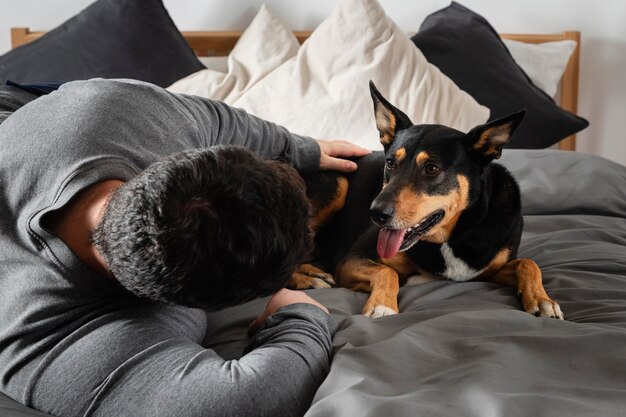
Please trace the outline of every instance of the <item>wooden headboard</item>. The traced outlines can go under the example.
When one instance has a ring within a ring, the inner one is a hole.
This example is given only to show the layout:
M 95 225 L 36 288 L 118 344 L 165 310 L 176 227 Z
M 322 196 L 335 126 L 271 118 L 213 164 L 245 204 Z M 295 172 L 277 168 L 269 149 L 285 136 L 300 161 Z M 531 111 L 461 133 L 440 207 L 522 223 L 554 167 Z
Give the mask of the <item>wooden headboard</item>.
M 580 55 L 580 31 L 567 31 L 556 34 L 500 34 L 504 38 L 529 43 L 540 43 L 553 41 L 570 40 L 575 41 L 577 45 L 571 56 L 561 81 L 560 96 L 560 106 L 566 110 L 576 114 L 577 110 Z M 182 31 L 183 35 L 198 56 L 226 56 L 231 51 L 243 32 L 239 31 Z M 28 28 L 11 28 L 12 49 L 41 37 L 46 32 L 40 31 L 32 31 Z M 560 150 L 576 150 L 576 139 L 574 134 L 560 141 L 558 145 Z M 293 31 L 301 44 L 311 35 L 312 31 Z

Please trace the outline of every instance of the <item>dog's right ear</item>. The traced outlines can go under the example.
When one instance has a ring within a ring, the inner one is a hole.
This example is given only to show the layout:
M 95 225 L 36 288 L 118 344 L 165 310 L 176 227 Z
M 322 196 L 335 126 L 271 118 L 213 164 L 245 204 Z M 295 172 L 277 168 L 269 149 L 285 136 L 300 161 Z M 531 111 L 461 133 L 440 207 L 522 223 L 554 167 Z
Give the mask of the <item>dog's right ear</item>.
M 371 79 L 369 85 L 374 106 L 374 110 L 377 128 L 379 132 L 380 140 L 386 151 L 395 138 L 398 131 L 408 128 L 413 125 L 408 116 L 388 102 L 377 89 Z

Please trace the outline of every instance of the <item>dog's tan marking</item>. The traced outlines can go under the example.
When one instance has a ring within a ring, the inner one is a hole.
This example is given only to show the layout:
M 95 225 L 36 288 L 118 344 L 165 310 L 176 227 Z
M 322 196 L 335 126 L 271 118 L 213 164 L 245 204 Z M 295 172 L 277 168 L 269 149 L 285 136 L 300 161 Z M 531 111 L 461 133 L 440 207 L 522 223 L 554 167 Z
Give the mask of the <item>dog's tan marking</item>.
M 490 276 L 498 271 L 509 261 L 510 253 L 510 249 L 504 248 L 498 252 L 495 256 L 483 270 L 480 276 Z
M 398 252 L 394 257 L 390 258 L 380 258 L 378 262 L 387 266 L 393 269 L 397 272 L 400 277 L 405 278 L 420 272 L 418 267 L 410 258 L 407 254 L 403 252 Z
M 420 151 L 422 152 L 419 152 L 416 158 L 416 163 L 419 165 L 424 162 L 425 162 L 430 158 L 429 154 L 425 151 Z
M 300 264 L 290 279 L 287 285 L 288 288 L 298 290 L 314 288 L 329 288 L 335 283 L 331 275 L 326 273 L 322 270 L 310 264 Z
M 420 239 L 435 243 L 442 243 L 447 241 L 459 218 L 463 210 L 467 207 L 469 196 L 469 182 L 467 177 L 459 174 L 457 177 L 458 187 L 446 195 L 437 195 L 433 196 L 422 193 L 418 194 L 411 187 L 406 187 L 398 193 L 395 206 L 396 216 L 395 220 L 397 228 L 406 228 L 411 227 L 417 224 L 427 216 L 439 209 L 445 210 L 445 215 L 442 221 Z
M 375 311 L 386 311 L 385 308 L 389 309 L 395 313 L 399 312 L 397 304 L 397 297 L 399 289 L 399 280 L 398 273 L 389 267 L 372 261 L 368 259 L 358 258 L 348 258 L 338 265 L 336 272 L 336 277 L 341 286 L 355 291 L 370 292 L 370 296 L 363 309 L 362 313 L 371 317 L 375 315 Z
M 503 285 L 516 287 L 519 295 L 521 295 L 522 303 L 524 310 L 531 314 L 561 319 L 565 319 L 559 305 L 548 296 L 543 286 L 541 270 L 535 262 L 529 259 L 515 259 L 507 262 L 498 270 L 489 275 L 485 275 L 480 279 Z
M 500 153 L 502 148 L 510 138 L 513 125 L 513 123 L 511 122 L 503 125 L 491 127 L 482 132 L 478 141 L 472 147 L 477 150 L 481 150 L 485 155 L 489 156 Z
M 394 114 L 381 103 L 376 106 L 375 112 L 376 124 L 379 131 L 380 137 L 380 142 L 385 146 L 389 145 L 395 137 L 396 131 L 396 118 Z
M 311 220 L 311 226 L 314 232 L 318 231 L 320 227 L 327 223 L 336 214 L 343 209 L 348 191 L 348 180 L 344 177 L 337 177 L 337 183 L 335 195 L 332 201 L 328 204 L 322 207 L 313 207 L 314 216 Z
M 424 200 L 423 196 L 417 193 L 409 186 L 406 186 L 397 194 L 395 208 L 395 221 L 398 227 L 406 228 L 412 226 L 422 219 L 417 217 L 424 210 L 420 210 L 419 205 Z
M 401 162 L 406 156 L 406 149 L 404 148 L 399 148 L 395 153 L 396 162 Z
M 466 176 L 460 175 L 457 175 L 457 179 L 459 186 L 458 192 L 452 194 L 453 202 L 450 207 L 449 214 L 446 211 L 446 215 L 442 221 L 426 236 L 422 239 L 433 242 L 440 243 L 446 242 L 452 233 L 461 214 L 467 207 L 469 199 L 469 182 Z
M 484 147 L 487 142 L 489 139 L 489 129 L 488 129 L 482 133 L 479 138 L 479 140 L 474 143 L 472 147 L 476 150 L 479 150 Z

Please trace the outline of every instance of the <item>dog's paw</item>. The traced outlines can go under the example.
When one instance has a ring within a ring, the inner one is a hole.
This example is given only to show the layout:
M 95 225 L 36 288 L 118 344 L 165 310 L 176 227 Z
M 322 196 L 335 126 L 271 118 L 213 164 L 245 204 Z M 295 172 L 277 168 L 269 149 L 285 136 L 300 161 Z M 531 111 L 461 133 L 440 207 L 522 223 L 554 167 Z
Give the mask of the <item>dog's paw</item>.
M 294 273 L 288 283 L 287 288 L 294 290 L 314 289 L 325 288 L 332 288 L 332 286 L 328 281 L 324 279 L 301 274 L 297 273 Z
M 363 312 L 364 315 L 373 318 L 377 318 L 392 315 L 398 314 L 398 312 L 391 308 L 385 305 L 377 305 L 376 307 L 370 308 Z
M 540 298 L 523 297 L 522 295 L 522 302 L 524 306 L 524 310 L 528 313 L 534 315 L 538 317 L 546 317 L 559 319 L 564 321 L 564 316 L 558 303 L 549 298 L 542 297 Z
M 551 300 L 547 301 L 540 301 L 538 310 L 534 314 L 541 317 L 548 317 L 557 319 L 564 320 L 564 316 L 560 308 L 559 304 Z
M 362 314 L 368 317 L 375 318 L 398 314 L 399 311 L 397 303 L 397 291 L 378 291 L 377 293 L 371 294 L 362 310 Z
M 320 269 L 308 264 L 301 264 L 293 274 L 287 286 L 289 288 L 299 290 L 307 289 L 328 288 L 334 287 L 336 285 L 332 275 L 326 273 Z
M 320 273 L 316 273 L 312 275 L 308 275 L 310 276 L 316 280 L 324 282 L 323 283 L 324 287 L 335 287 L 336 283 L 332 275 L 327 273 L 321 272 Z
M 328 280 L 320 278 L 314 277 L 309 277 L 309 287 L 307 288 L 332 288 L 332 286 L 329 282 Z

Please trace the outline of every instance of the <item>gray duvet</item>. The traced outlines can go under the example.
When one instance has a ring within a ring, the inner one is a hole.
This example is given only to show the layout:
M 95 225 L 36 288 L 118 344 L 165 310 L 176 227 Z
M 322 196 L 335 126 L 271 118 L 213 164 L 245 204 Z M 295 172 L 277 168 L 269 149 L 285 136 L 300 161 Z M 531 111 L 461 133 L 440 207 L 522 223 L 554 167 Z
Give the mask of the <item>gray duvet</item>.
M 522 311 L 514 289 L 483 282 L 457 283 L 440 281 L 400 289 L 399 298 L 400 314 L 372 320 L 359 314 L 367 295 L 344 289 L 310 290 L 310 295 L 328 306 L 340 325 L 334 340 L 335 353 L 330 373 L 318 391 L 306 416 L 482 416 L 626 416 L 626 168 L 603 159 L 578 153 L 555 151 L 506 151 L 501 162 L 512 171 L 522 187 L 525 227 L 519 256 L 533 258 L 542 268 L 546 290 L 561 306 L 567 321 L 537 318 Z M 206 343 L 226 357 L 237 358 L 246 343 L 245 329 L 266 301 L 258 300 L 248 304 L 209 315 L 210 323 Z
M 551 151 L 506 151 L 501 161 L 514 173 L 522 188 L 525 224 L 520 256 L 533 258 L 542 268 L 546 290 L 562 307 L 567 321 L 537 318 L 522 311 L 513 289 L 482 282 L 456 283 L 441 281 L 401 289 L 399 297 L 400 314 L 372 320 L 359 314 L 367 296 L 344 289 L 312 290 L 309 294 L 329 307 L 340 327 L 334 339 L 335 353 L 330 373 L 320 388 L 308 412 L 307 417 L 356 416 L 481 416 L 588 416 L 601 417 L 626 416 L 626 168 L 603 159 L 578 153 Z M 260 299 L 244 305 L 210 314 L 206 345 L 227 358 L 238 358 L 247 342 L 246 327 L 262 309 L 267 299 Z M 37 416 L 43 414 L 29 410 L 0 395 L 0 416 Z

